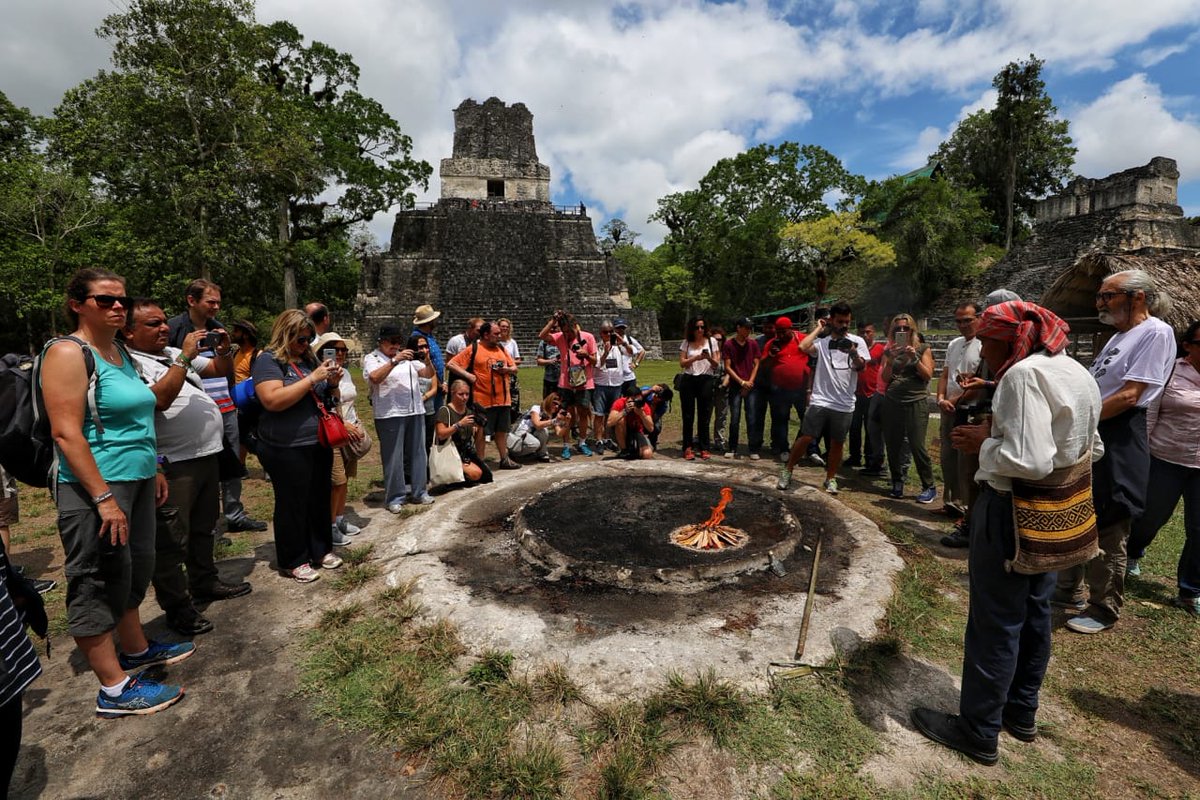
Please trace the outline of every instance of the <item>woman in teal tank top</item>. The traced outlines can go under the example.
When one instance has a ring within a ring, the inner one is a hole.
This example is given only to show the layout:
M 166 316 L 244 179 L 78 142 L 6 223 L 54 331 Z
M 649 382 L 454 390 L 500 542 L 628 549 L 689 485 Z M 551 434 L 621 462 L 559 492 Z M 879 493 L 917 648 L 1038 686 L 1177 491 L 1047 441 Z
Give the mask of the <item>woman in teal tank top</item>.
M 56 494 L 59 533 L 64 546 L 69 630 L 102 685 L 97 696 L 96 714 L 105 718 L 152 713 L 181 699 L 182 688 L 126 674 L 127 669 L 180 662 L 195 650 L 190 642 L 171 644 L 147 640 L 138 615 L 155 563 L 155 508 L 166 500 L 166 480 L 156 469 L 155 396 L 139 375 L 125 350 L 116 341 L 116 333 L 124 327 L 129 303 L 123 278 L 110 272 L 90 269 L 78 271 L 67 286 L 67 314 L 77 326 L 72 340 L 57 340 L 45 349 L 41 366 L 41 390 L 59 458 Z M 91 353 L 96 368 L 95 406 L 90 403 L 84 347 Z M 115 629 L 121 642 L 119 655 L 111 634 Z

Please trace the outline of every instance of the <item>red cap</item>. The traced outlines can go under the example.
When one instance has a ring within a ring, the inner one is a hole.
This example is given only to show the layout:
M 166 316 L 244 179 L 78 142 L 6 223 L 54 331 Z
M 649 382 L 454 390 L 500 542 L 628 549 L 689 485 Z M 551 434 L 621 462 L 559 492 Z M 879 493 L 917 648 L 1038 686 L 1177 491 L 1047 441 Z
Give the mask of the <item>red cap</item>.
M 789 317 L 781 316 L 775 322 L 776 329 L 791 329 L 793 325 L 792 321 Z

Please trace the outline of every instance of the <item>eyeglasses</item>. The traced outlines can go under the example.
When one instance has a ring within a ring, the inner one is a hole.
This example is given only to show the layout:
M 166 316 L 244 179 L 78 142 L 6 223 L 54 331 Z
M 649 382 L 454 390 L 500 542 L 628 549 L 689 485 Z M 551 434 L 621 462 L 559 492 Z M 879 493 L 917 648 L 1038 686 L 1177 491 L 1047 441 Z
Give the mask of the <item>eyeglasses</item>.
M 961 326 L 970 324 L 976 320 L 976 317 L 972 317 L 968 318 L 955 318 L 955 324 Z
M 913 329 L 908 326 L 896 326 L 892 329 L 895 331 L 910 331 Z
M 309 345 L 313 340 L 314 336 L 297 336 L 294 341 L 297 343 L 302 344 Z
M 118 303 L 124 308 L 128 309 L 132 303 L 132 298 L 127 296 L 116 296 L 104 294 L 88 295 L 85 299 L 93 299 L 98 308 L 105 309 L 111 308 Z
M 1105 304 L 1107 304 L 1113 299 L 1118 296 L 1125 295 L 1132 295 L 1133 292 L 1121 290 L 1123 291 L 1104 291 L 1096 293 L 1095 299 Z

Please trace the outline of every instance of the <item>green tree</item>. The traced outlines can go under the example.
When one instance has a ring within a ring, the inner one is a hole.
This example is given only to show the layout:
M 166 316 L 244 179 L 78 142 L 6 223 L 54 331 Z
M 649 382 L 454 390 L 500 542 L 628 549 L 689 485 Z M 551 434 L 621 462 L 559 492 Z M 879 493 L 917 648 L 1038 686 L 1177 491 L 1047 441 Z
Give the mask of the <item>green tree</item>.
M 622 245 L 632 245 L 641 234 L 633 230 L 620 218 L 612 218 L 601 227 L 601 236 L 596 237 L 597 245 L 601 252 L 607 255 L 612 255 L 615 250 Z
M 870 186 L 859 208 L 863 219 L 871 220 L 882 238 L 895 247 L 897 267 L 918 302 L 928 302 L 946 289 L 960 284 L 972 272 L 982 240 L 989 228 L 988 214 L 981 205 L 981 192 L 960 186 L 942 178 L 907 180 L 899 176 Z
M 673 259 L 671 246 L 663 244 L 651 251 L 635 243 L 622 243 L 614 248 L 611 255 L 624 269 L 632 307 L 654 310 L 658 317 L 660 330 L 668 333 L 682 332 L 685 322 L 692 314 L 711 305 L 712 297 L 697 280 L 689 268 Z
M 327 245 L 346 236 L 350 227 L 395 204 L 412 202 L 409 186 L 427 183 L 430 165 L 410 159 L 411 142 L 378 103 L 357 93 L 358 70 L 350 57 L 318 42 L 308 43 L 290 23 L 256 24 L 251 0 L 134 0 L 125 12 L 108 17 L 97 33 L 113 42 L 113 72 L 102 72 L 68 93 L 56 113 L 55 148 L 119 204 L 136 237 L 154 243 L 161 269 L 187 277 L 213 277 L 226 286 L 243 282 L 263 296 L 280 284 L 284 304 L 298 305 L 296 243 L 314 240 L 317 252 L 333 252 Z
M 983 203 L 1004 235 L 1005 250 L 1012 246 L 1017 212 L 1032 214 L 1036 199 L 1058 190 L 1071 178 L 1076 150 L 1069 135 L 1069 121 L 1056 118 L 1057 110 L 1045 89 L 1040 73 L 1044 62 L 1031 55 L 1028 61 L 1011 62 L 992 79 L 998 95 L 995 109 L 976 112 L 962 121 L 948 140 L 940 145 L 935 157 L 941 160 L 951 178 L 961 184 L 983 189 Z
M 863 179 L 848 172 L 837 158 L 819 146 L 785 142 L 778 145 L 761 144 L 731 158 L 722 159 L 710 169 L 695 190 L 668 195 L 658 201 L 658 209 L 650 219 L 667 225 L 669 232 L 666 242 L 672 249 L 672 260 L 685 268 L 711 295 L 715 313 L 730 315 L 789 301 L 809 290 L 812 281 L 794 282 L 781 267 L 779 234 L 786 223 L 819 218 L 832 212 L 824 198 L 835 192 L 848 199 L 862 193 Z

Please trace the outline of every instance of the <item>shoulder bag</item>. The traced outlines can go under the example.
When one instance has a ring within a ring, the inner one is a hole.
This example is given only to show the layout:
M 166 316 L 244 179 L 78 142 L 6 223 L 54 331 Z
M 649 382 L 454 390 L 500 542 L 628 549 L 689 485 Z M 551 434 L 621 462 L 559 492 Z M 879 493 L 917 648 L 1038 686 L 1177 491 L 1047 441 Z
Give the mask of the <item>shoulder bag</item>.
M 309 392 L 315 403 L 318 414 L 318 442 L 324 446 L 331 448 L 338 448 L 346 446 L 350 440 L 344 422 L 339 416 L 328 411 L 316 394 L 310 384 Z M 302 380 L 306 378 L 293 363 L 292 368 Z

